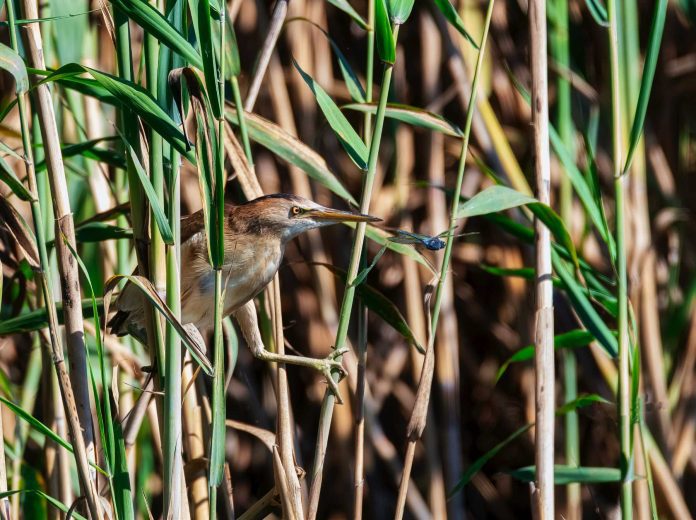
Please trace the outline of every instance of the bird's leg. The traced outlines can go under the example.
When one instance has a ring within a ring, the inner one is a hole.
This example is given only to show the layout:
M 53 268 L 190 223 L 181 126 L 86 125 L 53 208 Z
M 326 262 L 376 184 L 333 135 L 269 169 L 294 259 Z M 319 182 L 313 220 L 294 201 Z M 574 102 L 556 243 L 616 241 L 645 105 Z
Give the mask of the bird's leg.
M 256 310 L 253 300 L 248 302 L 237 310 L 233 314 L 240 326 L 243 335 L 249 346 L 252 353 L 256 358 L 266 361 L 297 365 L 312 368 L 323 374 L 329 387 L 339 403 L 342 403 L 337 383 L 333 378 L 333 373 L 338 373 L 340 380 L 346 373 L 341 363 L 336 358 L 347 352 L 347 348 L 336 350 L 325 358 L 321 359 L 299 356 L 273 353 L 265 349 L 258 327 Z

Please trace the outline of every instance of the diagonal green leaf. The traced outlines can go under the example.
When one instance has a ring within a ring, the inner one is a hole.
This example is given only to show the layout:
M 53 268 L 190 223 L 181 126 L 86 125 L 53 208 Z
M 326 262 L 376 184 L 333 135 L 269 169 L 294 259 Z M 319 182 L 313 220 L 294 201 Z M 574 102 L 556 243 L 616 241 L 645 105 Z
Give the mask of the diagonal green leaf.
M 609 27 L 608 14 L 606 8 L 600 0 L 585 0 L 585 2 L 591 15 L 597 24 L 603 27 Z
M 84 83 L 85 78 L 79 78 L 80 74 L 87 73 L 91 75 L 99 86 L 112 95 L 119 105 L 130 110 L 143 119 L 143 121 L 170 143 L 173 147 L 195 164 L 195 157 L 190 153 L 189 145 L 184 135 L 167 113 L 160 107 L 155 99 L 145 89 L 134 83 L 112 75 L 74 63 L 63 66 L 44 79 L 41 83 L 71 79 L 75 83 Z M 87 85 L 94 85 L 88 81 Z
M 335 175 L 330 171 L 324 159 L 312 149 L 295 137 L 289 134 L 276 124 L 253 113 L 245 112 L 245 119 L 248 125 L 249 135 L 252 140 L 260 144 L 280 157 L 304 171 L 310 177 L 343 199 L 357 205 L 354 198 Z M 226 118 L 228 122 L 234 125 L 238 124 L 237 110 L 233 107 L 227 104 Z
M 626 173 L 630 167 L 642 133 L 659 54 L 666 16 L 668 0 L 658 0 L 655 4 L 655 8 L 648 41 L 648 48 L 644 65 L 638 101 L 629 140 L 629 149 L 623 172 Z
M 369 29 L 369 25 L 367 23 L 348 2 L 347 0 L 327 0 L 328 2 L 347 14 L 362 28 L 366 30 Z
M 554 350 L 565 349 L 573 349 L 583 347 L 594 341 L 594 336 L 589 331 L 578 329 L 566 333 L 560 334 L 554 337 Z M 534 357 L 535 345 L 532 344 L 524 347 L 511 356 L 502 364 L 497 373 L 496 378 L 496 383 L 499 381 L 511 364 L 530 360 Z
M 20 94 L 26 92 L 29 88 L 29 84 L 27 72 L 24 62 L 21 57 L 6 45 L 0 43 L 0 69 L 3 69 L 9 72 L 15 79 L 15 93 Z
M 4 336 L 37 331 L 48 326 L 48 319 L 46 307 L 44 307 L 28 312 L 23 313 L 15 317 L 0 321 L 0 336 Z M 84 319 L 93 318 L 91 300 L 87 299 L 83 299 L 81 305 Z M 59 322 L 59 324 L 63 324 L 64 314 L 62 311 L 62 302 L 56 302 L 56 306 Z M 100 311 L 103 308 L 101 300 L 97 300 Z
M 463 135 L 461 129 L 440 115 L 418 108 L 406 105 L 389 103 L 385 111 L 385 116 L 392 119 L 398 120 L 411 125 L 442 133 L 454 137 L 460 137 Z M 376 104 L 358 103 L 344 105 L 344 109 L 354 110 L 359 112 L 375 114 L 377 110 Z
M 163 44 L 179 54 L 190 63 L 199 69 L 203 69 L 203 63 L 201 57 L 195 49 L 169 22 L 154 6 L 144 0 L 111 0 L 111 3 L 118 7 L 120 10 Z
M 415 337 L 404 317 L 395 305 L 385 296 L 380 292 L 368 284 L 359 284 L 356 289 L 358 295 L 365 306 L 384 320 L 389 325 L 401 335 L 423 355 L 425 350 Z M 316 264 L 326 268 L 346 284 L 346 272 L 338 267 L 325 263 L 317 262 Z
M 552 260 L 554 268 L 559 277 L 566 288 L 566 292 L 573 308 L 583 324 L 593 335 L 608 354 L 614 359 L 618 354 L 618 344 L 616 338 L 603 320 L 594 308 L 587 297 L 586 290 L 578 283 L 556 251 L 552 251 Z
M 2 157 L 0 157 L 0 180 L 6 184 L 16 196 L 25 201 L 33 201 L 33 196 L 23 184 L 21 180 L 16 177 L 12 169 Z
M 466 218 L 504 211 L 513 208 L 537 202 L 535 198 L 504 186 L 492 186 L 475 195 L 460 206 L 456 218 Z
M 366 171 L 369 152 L 366 145 L 335 103 L 319 84 L 309 75 L 303 71 L 297 62 L 293 58 L 293 64 L 313 93 L 318 104 L 329 124 L 334 131 L 340 142 L 348 154 L 359 168 Z
M 535 198 L 504 186 L 495 185 L 480 192 L 460 206 L 456 218 L 463 218 L 494 213 L 521 206 L 526 205 L 539 220 L 549 229 L 556 239 L 570 254 L 575 266 L 579 269 L 578 257 L 571 237 L 559 215 L 547 205 L 539 202 Z
M 302 21 L 310 24 L 317 29 L 322 32 L 329 42 L 338 60 L 339 67 L 346 86 L 353 100 L 358 103 L 364 103 L 366 95 L 361 83 L 344 54 L 328 32 L 324 30 L 321 26 L 312 21 L 307 18 L 302 17 L 298 17 L 289 20 L 285 23 L 296 21 Z
M 71 453 L 73 453 L 72 445 L 28 412 L 19 406 L 0 395 L 0 401 L 18 417 L 28 423 L 30 427 L 41 434 L 67 450 Z
M 465 27 L 463 22 L 457 11 L 451 3 L 447 0 L 434 0 L 434 3 L 447 20 L 474 48 L 478 50 L 479 46 L 468 32 Z
M 145 171 L 130 143 L 124 139 L 124 146 L 125 146 L 144 191 L 149 202 L 158 228 L 164 242 L 170 245 L 174 244 L 173 236 L 169 222 L 166 216 L 149 177 Z
M 126 160 L 122 153 L 114 150 L 97 146 L 99 143 L 119 140 L 120 138 L 116 136 L 108 136 L 73 144 L 66 144 L 61 147 L 61 152 L 64 159 L 76 156 L 80 156 L 110 165 L 116 168 L 126 169 Z M 36 173 L 46 170 L 46 162 L 43 160 L 36 164 Z
M 557 485 L 565 485 L 573 483 L 593 484 L 619 482 L 621 479 L 620 470 L 616 468 L 600 467 L 577 467 L 562 465 L 554 465 L 554 483 Z M 534 482 L 536 473 L 534 466 L 529 466 L 508 472 L 513 477 L 524 482 Z
M 504 448 L 527 431 L 534 426 L 534 422 L 521 427 L 491 449 L 485 453 L 470 465 L 449 494 L 450 498 L 462 490 L 469 482 L 474 475 L 491 459 Z M 558 416 L 598 402 L 605 402 L 601 397 L 592 395 L 590 396 L 583 396 L 570 402 L 555 411 Z

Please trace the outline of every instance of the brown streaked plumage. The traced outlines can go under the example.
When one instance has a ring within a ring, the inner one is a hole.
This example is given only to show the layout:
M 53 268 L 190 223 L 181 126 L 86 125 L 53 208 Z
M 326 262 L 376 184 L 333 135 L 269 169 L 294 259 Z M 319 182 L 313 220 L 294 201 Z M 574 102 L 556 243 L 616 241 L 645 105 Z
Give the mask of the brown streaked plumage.
M 380 220 L 375 217 L 323 207 L 307 199 L 287 194 L 273 194 L 256 199 L 241 205 L 227 205 L 225 209 L 225 257 L 222 273 L 224 288 L 224 316 L 235 314 L 254 355 L 262 359 L 311 366 L 327 374 L 337 367 L 334 359 L 317 360 L 295 356 L 279 356 L 264 350 L 256 331 L 243 329 L 257 326 L 255 318 L 249 316 L 250 309 L 246 304 L 262 291 L 275 275 L 281 263 L 286 244 L 295 237 L 310 229 L 347 221 L 362 222 Z M 181 219 L 181 320 L 183 324 L 192 323 L 203 332 L 214 326 L 214 271 L 208 260 L 207 242 L 202 210 Z M 145 342 L 144 299 L 139 290 L 128 283 L 121 292 L 116 305 L 117 311 L 109 323 L 112 333 L 119 335 L 130 334 Z

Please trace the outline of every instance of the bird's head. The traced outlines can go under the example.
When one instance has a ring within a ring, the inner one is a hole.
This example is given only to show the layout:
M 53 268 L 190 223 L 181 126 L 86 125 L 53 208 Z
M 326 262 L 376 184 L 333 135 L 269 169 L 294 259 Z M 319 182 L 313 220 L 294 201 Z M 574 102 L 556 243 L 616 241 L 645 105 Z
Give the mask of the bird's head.
M 372 222 L 382 220 L 368 215 L 348 211 L 344 211 L 325 207 L 305 198 L 288 194 L 274 194 L 258 198 L 244 205 L 255 214 L 260 225 L 265 229 L 277 232 L 285 242 L 308 230 L 343 222 Z

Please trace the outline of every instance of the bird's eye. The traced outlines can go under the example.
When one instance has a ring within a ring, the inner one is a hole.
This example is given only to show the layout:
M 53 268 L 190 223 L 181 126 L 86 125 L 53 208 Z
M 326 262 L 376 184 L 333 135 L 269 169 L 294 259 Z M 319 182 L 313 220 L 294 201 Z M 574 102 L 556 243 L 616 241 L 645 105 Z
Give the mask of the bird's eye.
M 302 214 L 303 210 L 299 207 L 297 206 L 293 206 L 291 209 L 291 213 L 293 216 L 297 216 L 301 214 Z

